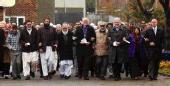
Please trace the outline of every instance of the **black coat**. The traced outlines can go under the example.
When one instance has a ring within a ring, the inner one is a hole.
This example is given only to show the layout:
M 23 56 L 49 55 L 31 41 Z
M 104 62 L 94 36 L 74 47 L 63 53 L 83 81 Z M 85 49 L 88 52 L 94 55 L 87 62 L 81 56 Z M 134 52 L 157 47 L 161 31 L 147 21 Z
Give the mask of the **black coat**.
M 62 32 L 58 33 L 58 51 L 60 59 L 61 60 L 73 60 L 73 41 L 72 36 L 73 38 L 73 33 L 69 31 L 67 35 L 64 35 Z M 65 40 L 65 37 L 67 37 L 67 40 Z
M 56 47 L 55 46 L 53 46 L 57 44 L 57 34 L 54 28 L 50 27 L 44 28 L 46 27 L 42 27 L 39 31 L 38 29 L 38 43 L 42 43 L 42 46 L 39 46 L 39 50 L 40 48 L 43 49 L 44 53 L 46 50 L 46 46 L 51 46 L 53 51 L 55 51 Z
M 163 43 L 165 43 L 164 30 L 160 28 L 157 28 L 157 33 L 155 36 L 154 30 L 151 28 L 149 29 L 145 32 L 145 38 L 148 38 L 150 40 L 147 42 L 147 46 L 149 50 L 149 52 L 152 52 L 156 52 L 153 54 L 157 54 L 159 60 L 162 50 L 163 49 L 165 48 L 165 44 Z M 149 44 L 150 42 L 154 42 L 155 44 L 155 46 L 150 46 Z M 155 58 L 157 57 L 152 57 L 152 54 L 150 53 L 149 55 L 149 59 Z
M 5 34 L 3 29 L 0 29 L 0 46 L 4 45 L 5 43 Z
M 32 31 L 30 36 L 26 28 L 24 29 L 23 30 L 21 33 L 20 37 L 21 49 L 22 52 L 33 52 L 37 50 L 38 48 L 37 36 L 38 36 L 37 30 L 34 28 L 32 28 Z M 30 46 L 26 47 L 25 44 L 26 43 L 30 43 Z
M 80 43 L 83 38 L 84 38 L 83 27 L 83 26 L 78 27 L 75 32 L 76 42 L 77 43 L 76 52 L 78 56 L 91 56 L 94 52 L 93 48 L 93 44 L 95 41 L 95 40 L 91 40 L 92 36 L 93 37 L 96 39 L 96 36 L 94 28 L 89 25 L 87 25 L 87 30 L 86 37 L 85 37 L 88 43 L 89 42 L 91 43 L 89 45 L 81 44 Z
M 109 39 L 110 37 L 109 50 L 109 63 L 112 64 L 116 62 L 116 59 L 118 63 L 123 63 L 125 61 L 125 57 L 126 57 L 128 56 L 124 56 L 126 55 L 126 51 L 124 50 L 128 50 L 126 48 L 127 44 L 123 41 L 123 37 L 127 37 L 127 35 L 126 31 L 122 28 L 119 29 L 119 31 L 115 31 L 117 30 L 114 28 L 110 29 L 109 28 L 108 35 Z M 114 43 L 115 41 L 120 42 L 120 45 L 118 47 L 114 47 L 113 45 L 113 41 Z

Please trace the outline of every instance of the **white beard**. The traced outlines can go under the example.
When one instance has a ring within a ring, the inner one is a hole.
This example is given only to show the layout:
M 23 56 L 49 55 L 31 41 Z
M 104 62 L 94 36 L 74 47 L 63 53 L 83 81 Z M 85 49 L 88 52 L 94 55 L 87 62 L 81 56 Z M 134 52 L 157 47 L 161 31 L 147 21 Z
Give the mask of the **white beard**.
M 63 34 L 66 35 L 68 34 L 68 30 L 66 31 L 62 31 Z

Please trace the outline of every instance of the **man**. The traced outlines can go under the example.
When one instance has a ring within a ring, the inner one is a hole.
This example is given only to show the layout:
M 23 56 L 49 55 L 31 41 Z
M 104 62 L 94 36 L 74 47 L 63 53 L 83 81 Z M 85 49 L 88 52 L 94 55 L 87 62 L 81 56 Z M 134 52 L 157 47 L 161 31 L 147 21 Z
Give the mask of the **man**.
M 60 74 L 61 79 L 62 78 L 69 79 L 71 76 L 73 64 L 73 40 L 72 36 L 73 38 L 73 33 L 69 30 L 68 25 L 67 23 L 63 23 L 62 26 L 62 31 L 58 33 L 58 51 L 60 58 L 60 64 L 59 62 L 60 66 L 59 70 Z
M 44 26 L 39 30 L 38 41 L 38 45 L 40 54 L 41 62 L 42 70 L 44 78 L 44 80 L 46 80 L 51 79 L 53 74 L 55 74 L 56 70 L 57 58 L 55 58 L 55 51 L 57 47 L 57 39 L 56 30 L 52 27 L 50 25 L 50 20 L 49 18 L 45 18 L 44 21 Z
M 88 74 L 89 70 L 90 57 L 92 56 L 93 52 L 93 48 L 92 46 L 95 41 L 96 36 L 95 33 L 94 29 L 89 24 L 89 19 L 87 18 L 83 18 L 82 21 L 82 26 L 78 27 L 76 30 L 75 34 L 77 46 L 76 48 L 78 49 L 76 49 L 78 64 L 78 73 L 80 80 L 83 76 L 84 80 L 89 80 Z
M 2 22 L 0 22 L 0 71 L 3 71 L 3 48 L 5 47 L 3 47 L 5 44 L 5 33 L 3 29 L 5 26 L 6 25 Z
M 98 24 L 99 29 L 97 30 L 96 31 L 96 40 L 95 49 L 96 61 L 96 65 L 97 77 L 102 80 L 105 80 L 105 77 L 103 77 L 107 74 L 106 73 L 108 58 L 108 43 L 107 34 L 108 30 L 106 28 L 106 23 L 102 21 L 99 21 Z
M 26 78 L 24 79 L 26 80 L 30 80 L 30 74 L 33 78 L 35 77 L 34 72 L 35 72 L 36 64 L 38 60 L 38 53 L 36 52 L 37 50 L 37 34 L 38 34 L 36 29 L 32 27 L 32 22 L 29 20 L 25 22 L 25 27 L 21 33 L 20 36 L 20 41 L 22 54 L 23 68 L 23 73 Z
M 125 58 L 124 53 L 125 55 L 124 51 L 125 47 L 124 46 L 125 42 L 123 40 L 126 36 L 126 32 L 124 30 L 121 26 L 121 22 L 120 17 L 119 19 L 118 17 L 114 19 L 113 22 L 113 28 L 111 29 L 109 29 L 108 34 L 108 39 L 110 40 L 109 45 L 109 64 L 112 65 L 113 75 L 113 76 L 115 80 L 116 81 L 121 80 L 120 71 L 121 73 L 122 63 L 123 63 L 125 59 L 124 56 Z
M 149 73 L 149 79 L 152 80 L 157 80 L 158 75 L 159 63 L 160 65 L 161 52 L 164 51 L 164 33 L 163 29 L 162 29 L 157 26 L 158 22 L 157 19 L 152 19 L 151 22 L 152 27 L 147 30 L 146 31 L 145 36 L 145 40 L 147 43 L 148 47 L 149 51 L 148 49 L 149 57 L 148 55 L 149 63 L 149 67 L 148 65 Z
M 16 25 L 12 25 L 12 29 L 9 33 L 7 38 L 8 48 L 9 48 L 11 52 L 12 62 L 11 60 L 12 64 L 12 72 L 13 80 L 20 79 L 21 79 L 20 74 L 21 69 L 20 71 L 21 67 L 21 57 L 20 46 L 19 42 L 20 34 L 19 30 L 17 30 L 17 26 Z

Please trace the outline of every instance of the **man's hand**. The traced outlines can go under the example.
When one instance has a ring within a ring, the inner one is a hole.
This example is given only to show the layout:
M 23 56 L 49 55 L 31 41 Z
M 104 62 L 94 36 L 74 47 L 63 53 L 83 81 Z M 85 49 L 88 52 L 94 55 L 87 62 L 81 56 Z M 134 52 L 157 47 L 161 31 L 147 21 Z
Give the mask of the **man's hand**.
M 162 52 L 165 52 L 165 49 L 162 49 Z
M 149 46 L 150 45 L 151 46 L 155 46 L 155 43 L 154 42 L 150 42 Z
M 31 46 L 30 45 L 29 41 L 28 43 L 25 43 L 25 47 Z
M 41 41 L 38 45 L 39 47 L 43 45 L 42 44 Z
M 121 43 L 116 41 L 114 43 L 113 41 L 113 46 L 117 46 Z
M 145 42 L 148 42 L 150 40 L 148 38 L 144 38 Z
M 91 41 L 94 41 L 95 39 L 95 37 L 91 37 Z

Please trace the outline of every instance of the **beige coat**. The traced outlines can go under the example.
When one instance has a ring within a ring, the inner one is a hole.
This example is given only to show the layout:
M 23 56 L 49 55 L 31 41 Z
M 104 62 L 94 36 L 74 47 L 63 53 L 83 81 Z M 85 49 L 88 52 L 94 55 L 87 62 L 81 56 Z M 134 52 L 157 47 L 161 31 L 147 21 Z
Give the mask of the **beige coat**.
M 108 55 L 108 46 L 107 33 L 108 32 L 107 29 L 105 33 L 101 33 L 100 30 L 96 30 L 96 41 L 95 50 L 95 54 L 98 56 Z

